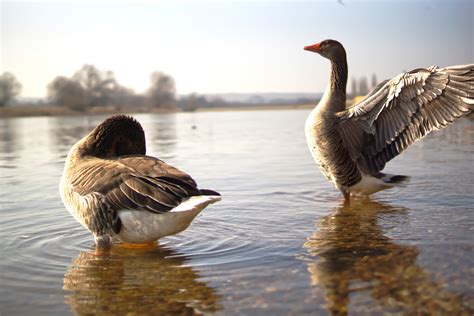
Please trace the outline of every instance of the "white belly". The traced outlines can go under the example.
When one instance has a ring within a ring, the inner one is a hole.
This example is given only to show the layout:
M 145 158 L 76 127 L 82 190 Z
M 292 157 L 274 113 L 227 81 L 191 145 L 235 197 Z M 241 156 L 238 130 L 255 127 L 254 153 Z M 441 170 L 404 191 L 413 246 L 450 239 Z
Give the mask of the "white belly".
M 370 195 L 377 192 L 386 189 L 391 188 L 395 185 L 387 183 L 381 179 L 377 178 L 371 176 L 366 174 L 362 174 L 362 179 L 356 184 L 348 188 L 349 193 L 354 196 L 365 196 Z
M 119 236 L 122 241 L 130 243 L 143 243 L 155 241 L 162 237 L 178 233 L 186 229 L 196 216 L 208 205 L 220 200 L 221 196 L 197 196 L 189 199 L 179 205 L 170 211 L 162 214 L 157 214 L 149 212 L 143 211 L 127 210 L 119 211 L 118 216 L 120 217 L 122 225 L 120 231 Z

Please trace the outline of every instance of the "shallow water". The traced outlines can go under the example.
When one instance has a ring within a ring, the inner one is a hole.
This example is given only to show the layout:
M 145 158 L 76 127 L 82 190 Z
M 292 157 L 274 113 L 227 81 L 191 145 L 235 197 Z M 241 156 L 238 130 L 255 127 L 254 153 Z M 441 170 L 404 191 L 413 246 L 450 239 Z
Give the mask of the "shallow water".
M 155 246 L 146 248 L 115 248 L 109 252 L 96 253 L 92 236 L 73 219 L 61 204 L 58 192 L 58 184 L 64 160 L 70 146 L 104 118 L 99 116 L 81 117 L 51 117 L 0 119 L 0 315 L 128 314 L 196 314 L 200 313 L 265 315 L 365 315 L 394 314 L 471 315 L 474 310 L 474 121 L 463 119 L 447 129 L 430 135 L 387 165 L 386 171 L 412 175 L 412 181 L 406 188 L 389 190 L 346 205 L 336 190 L 316 169 L 305 144 L 303 126 L 308 110 L 280 111 L 186 113 L 158 115 L 135 115 L 146 131 L 148 152 L 190 173 L 203 188 L 215 189 L 222 193 L 224 200 L 205 209 L 186 231 L 175 236 L 164 238 Z

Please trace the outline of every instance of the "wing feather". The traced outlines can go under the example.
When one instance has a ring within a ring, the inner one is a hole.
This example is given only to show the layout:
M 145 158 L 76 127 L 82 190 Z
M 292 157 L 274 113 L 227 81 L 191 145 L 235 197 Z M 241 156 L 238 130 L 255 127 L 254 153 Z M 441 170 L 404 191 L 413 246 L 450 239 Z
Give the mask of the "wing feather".
M 432 131 L 441 129 L 447 126 L 458 118 L 466 115 L 474 109 L 474 64 L 442 68 L 434 67 L 416 69 L 409 72 L 403 73 L 380 85 L 359 103 L 338 114 L 340 121 L 338 129 L 351 156 L 363 171 L 375 174 L 384 168 L 385 164 L 403 151 L 414 142 Z
M 94 158 L 84 164 L 74 172 L 70 183 L 73 190 L 83 196 L 95 195 L 99 194 L 105 207 L 113 211 L 128 209 L 148 211 L 156 213 L 167 212 L 178 205 L 186 198 L 201 194 L 195 182 L 189 175 L 178 169 L 168 165 L 162 161 L 152 157 L 144 156 L 131 156 L 107 160 Z

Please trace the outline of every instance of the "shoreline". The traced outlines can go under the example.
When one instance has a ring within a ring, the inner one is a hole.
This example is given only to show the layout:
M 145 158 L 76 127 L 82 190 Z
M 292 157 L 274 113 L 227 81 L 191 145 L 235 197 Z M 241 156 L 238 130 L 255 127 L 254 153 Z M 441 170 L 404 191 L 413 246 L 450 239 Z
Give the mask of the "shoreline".
M 314 108 L 314 104 L 295 105 L 289 104 L 291 105 L 263 105 L 241 106 L 220 107 L 210 108 L 199 108 L 193 111 L 184 111 L 178 108 L 154 108 L 156 109 L 126 107 L 122 108 L 114 107 L 102 107 L 92 108 L 86 111 L 78 111 L 67 108 L 52 106 L 26 106 L 6 107 L 0 108 L 0 119 L 4 118 L 27 117 L 52 116 L 71 116 L 94 115 L 110 115 L 122 113 L 132 113 L 136 114 L 141 113 L 175 113 L 186 112 L 190 113 L 195 112 L 214 112 L 237 111 L 253 111 L 276 110 L 305 109 L 310 109 Z

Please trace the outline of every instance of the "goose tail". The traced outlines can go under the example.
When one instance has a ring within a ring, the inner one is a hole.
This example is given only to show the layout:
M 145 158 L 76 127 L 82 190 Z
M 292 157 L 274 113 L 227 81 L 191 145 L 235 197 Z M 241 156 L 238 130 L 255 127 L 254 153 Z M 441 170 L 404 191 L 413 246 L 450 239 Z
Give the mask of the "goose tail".
M 159 214 L 143 211 L 126 210 L 118 212 L 122 223 L 119 235 L 121 240 L 128 243 L 144 243 L 157 240 L 162 237 L 178 233 L 186 229 L 200 212 L 208 205 L 221 200 L 221 196 L 211 195 L 201 195 L 190 197 L 174 208 L 171 211 Z
M 344 193 L 356 196 L 365 196 L 370 195 L 377 192 L 395 187 L 401 187 L 405 186 L 408 182 L 411 177 L 403 175 L 397 175 L 380 173 L 375 176 L 364 174 L 362 174 L 362 179 L 356 184 L 346 189 Z
M 411 178 L 410 176 L 402 175 L 397 175 L 381 173 L 377 177 L 382 180 L 386 183 L 395 186 L 399 187 L 403 187 L 407 185 Z
M 221 196 L 221 194 L 213 190 L 207 189 L 201 189 L 199 190 L 201 194 L 201 195 L 210 196 Z

